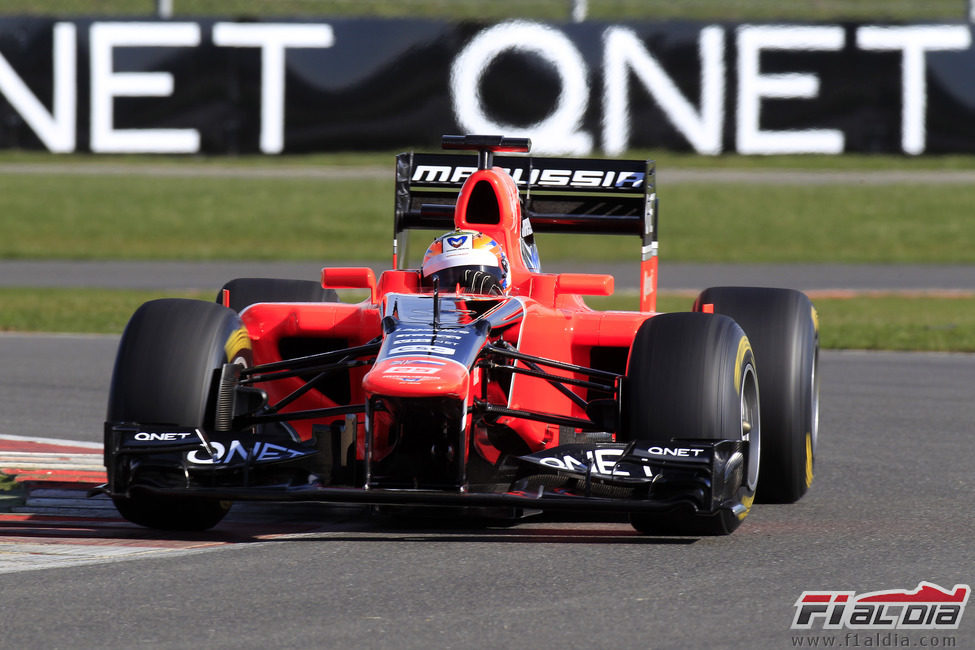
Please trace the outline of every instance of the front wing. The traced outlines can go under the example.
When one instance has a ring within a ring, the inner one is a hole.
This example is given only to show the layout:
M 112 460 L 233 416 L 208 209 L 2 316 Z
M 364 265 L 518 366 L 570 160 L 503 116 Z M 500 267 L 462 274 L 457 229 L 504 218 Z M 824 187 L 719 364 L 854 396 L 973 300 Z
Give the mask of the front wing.
M 503 457 L 493 469 L 494 482 L 469 483 L 454 489 L 392 489 L 363 483 L 363 472 L 346 458 L 341 458 L 326 431 L 309 442 L 296 443 L 283 433 L 278 437 L 205 434 L 197 430 L 166 430 L 124 425 L 106 425 L 106 463 L 109 467 L 109 482 L 102 491 L 118 497 L 141 491 L 153 495 L 239 501 L 306 502 L 388 506 L 416 506 L 511 509 L 515 511 L 552 511 L 597 514 L 632 514 L 669 513 L 696 518 L 721 520 L 730 533 L 744 517 L 750 505 L 736 490 L 741 481 L 747 441 L 676 440 L 663 444 L 654 442 L 566 444 L 529 455 Z

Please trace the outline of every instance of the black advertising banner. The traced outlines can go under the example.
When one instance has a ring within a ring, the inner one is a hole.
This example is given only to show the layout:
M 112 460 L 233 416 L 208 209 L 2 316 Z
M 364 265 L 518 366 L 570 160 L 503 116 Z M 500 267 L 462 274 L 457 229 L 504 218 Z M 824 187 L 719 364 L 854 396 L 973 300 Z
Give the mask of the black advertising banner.
M 613 156 L 632 148 L 666 148 L 712 155 L 728 152 L 747 154 L 877 152 L 923 153 L 975 153 L 975 46 L 969 24 L 743 24 L 691 22 L 558 24 L 518 21 L 490 24 L 400 19 L 323 19 L 318 21 L 144 20 L 0 18 L 0 148 L 44 149 L 55 152 L 133 153 L 279 153 L 438 146 L 441 133 L 495 133 L 532 137 L 535 153 L 585 155 L 600 151 Z

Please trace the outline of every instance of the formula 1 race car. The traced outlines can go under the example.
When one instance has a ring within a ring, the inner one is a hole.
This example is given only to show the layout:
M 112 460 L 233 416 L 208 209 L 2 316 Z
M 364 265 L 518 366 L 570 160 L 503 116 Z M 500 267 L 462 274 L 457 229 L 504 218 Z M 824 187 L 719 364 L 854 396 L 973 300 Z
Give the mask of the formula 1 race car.
M 400 154 L 396 160 L 393 268 L 376 276 L 372 268 L 323 268 L 321 281 L 245 278 L 226 283 L 214 302 L 168 299 L 150 301 L 135 311 L 121 339 L 110 390 L 105 428 L 106 491 L 124 517 L 143 526 L 166 529 L 206 529 L 218 523 L 235 500 L 308 501 L 516 516 L 547 510 L 628 518 L 636 529 L 647 534 L 727 534 L 740 524 L 756 499 L 792 503 L 804 494 L 812 481 L 818 422 L 818 331 L 816 311 L 804 293 L 783 289 L 720 287 L 703 291 L 687 313 L 656 313 L 657 205 L 652 162 L 529 157 L 530 140 L 495 136 L 444 136 L 443 148 L 473 153 Z M 541 272 L 535 232 L 608 233 L 638 236 L 642 244 L 640 312 L 593 311 L 581 296 L 611 294 L 615 283 L 610 275 Z M 448 230 L 427 249 L 420 268 L 405 268 L 407 234 L 416 229 Z M 336 289 L 358 289 L 366 298 L 356 304 L 338 301 Z

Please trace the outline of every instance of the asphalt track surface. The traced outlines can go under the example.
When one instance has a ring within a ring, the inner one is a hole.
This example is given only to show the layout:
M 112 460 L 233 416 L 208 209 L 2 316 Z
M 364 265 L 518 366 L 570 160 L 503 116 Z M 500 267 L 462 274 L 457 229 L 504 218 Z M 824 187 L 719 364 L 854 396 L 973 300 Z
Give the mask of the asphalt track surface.
M 161 536 L 131 526 L 114 529 L 117 544 L 130 547 L 123 561 L 106 557 L 92 564 L 0 572 L 0 647 L 203 647 L 520 648 L 525 647 L 790 648 L 797 637 L 833 637 L 838 646 L 848 642 L 847 631 L 790 631 L 796 598 L 805 590 L 912 590 L 925 580 L 946 588 L 973 583 L 975 518 L 971 506 L 975 483 L 971 467 L 975 355 L 824 352 L 821 359 L 822 415 L 815 484 L 805 499 L 794 505 L 757 505 L 738 532 L 723 538 L 648 538 L 635 535 L 626 523 L 532 520 L 513 527 L 479 528 L 451 522 L 407 523 L 354 510 L 337 512 L 313 507 L 266 507 L 204 535 L 161 537 L 168 550 L 130 551 Z M 0 394 L 4 395 L 0 433 L 98 441 L 116 336 L 0 335 Z M 951 637 L 956 647 L 975 647 L 975 614 L 967 613 L 958 630 L 897 633 L 913 644 Z M 105 542 L 80 524 L 67 541 L 74 549 Z

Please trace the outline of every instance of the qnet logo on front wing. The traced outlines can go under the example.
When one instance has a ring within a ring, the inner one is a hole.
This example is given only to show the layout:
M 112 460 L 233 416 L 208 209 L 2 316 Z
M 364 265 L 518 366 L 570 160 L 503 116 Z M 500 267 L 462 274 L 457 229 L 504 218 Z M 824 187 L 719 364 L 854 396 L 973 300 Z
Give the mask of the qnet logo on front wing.
M 858 594 L 852 591 L 803 591 L 795 603 L 795 614 L 791 629 L 809 629 L 815 626 L 824 629 L 890 629 L 911 630 L 958 629 L 971 592 L 970 585 L 957 583 L 951 590 L 922 580 L 914 590 L 887 590 Z

